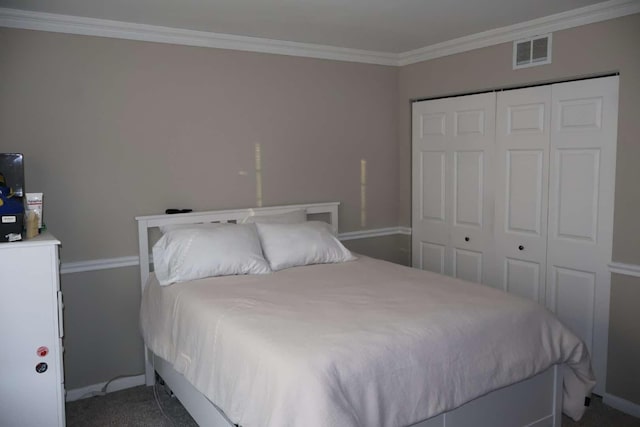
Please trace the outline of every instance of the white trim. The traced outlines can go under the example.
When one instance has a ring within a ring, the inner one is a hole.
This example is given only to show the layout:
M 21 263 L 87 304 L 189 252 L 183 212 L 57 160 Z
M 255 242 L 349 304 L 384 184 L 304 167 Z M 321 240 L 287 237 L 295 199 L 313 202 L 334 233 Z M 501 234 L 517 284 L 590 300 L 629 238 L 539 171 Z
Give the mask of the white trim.
M 128 257 L 108 258 L 91 260 L 65 263 L 61 264 L 60 273 L 65 274 L 92 271 L 119 268 L 139 265 L 139 256 L 126 256 Z
M 410 227 L 409 227 L 402 226 L 398 227 L 398 233 L 401 234 L 411 236 L 412 234 L 412 228 Z
M 127 257 L 108 258 L 61 263 L 60 274 L 66 274 L 102 270 L 134 266 L 139 266 L 139 256 L 125 256 Z M 404 235 L 411 235 L 411 228 L 407 227 L 387 227 L 389 228 L 372 229 L 341 233 L 337 237 L 343 241 L 399 234 Z
M 636 0 L 612 0 L 564 12 L 505 27 L 495 29 L 451 40 L 399 54 L 398 65 L 402 66 L 463 52 L 544 34 L 616 18 L 640 12 L 640 2 Z
M 608 265 L 610 272 L 615 273 L 621 274 L 629 276 L 640 277 L 640 265 L 636 264 L 628 264 L 616 262 L 613 262 Z
M 84 35 L 191 46 L 225 49 L 325 59 L 385 65 L 397 65 L 397 54 L 373 51 L 295 42 L 183 29 L 118 21 L 4 8 L 0 8 L 0 26 L 15 28 Z
M 629 401 L 611 394 L 606 393 L 603 397 L 603 403 L 627 414 L 640 418 L 640 405 Z
M 69 402 L 91 397 L 101 394 L 103 388 L 107 382 L 103 382 L 101 383 L 87 386 L 75 389 L 69 390 L 66 393 L 66 402 Z M 113 392 L 146 384 L 145 383 L 145 374 L 115 379 L 108 386 L 107 393 Z
M 405 235 L 411 235 L 411 229 L 407 227 L 387 227 L 389 228 L 384 228 L 363 230 L 350 232 L 341 233 L 337 236 L 339 240 L 344 241 L 367 238 L 377 237 L 400 234 Z
M 104 37 L 182 45 L 266 53 L 393 66 L 402 66 L 489 46 L 620 17 L 640 12 L 640 2 L 636 0 L 612 0 L 521 23 L 474 34 L 401 53 L 392 53 L 277 40 L 200 31 L 57 14 L 5 8 L 0 8 L 0 27 L 5 27 Z

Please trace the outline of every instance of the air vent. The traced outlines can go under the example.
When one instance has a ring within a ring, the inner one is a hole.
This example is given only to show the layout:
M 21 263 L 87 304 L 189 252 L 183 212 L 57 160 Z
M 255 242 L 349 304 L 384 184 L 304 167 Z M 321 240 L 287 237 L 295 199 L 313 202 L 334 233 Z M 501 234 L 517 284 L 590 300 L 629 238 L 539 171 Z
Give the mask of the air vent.
M 513 51 L 513 69 L 523 68 L 551 63 L 551 34 L 533 37 L 528 39 L 515 41 Z

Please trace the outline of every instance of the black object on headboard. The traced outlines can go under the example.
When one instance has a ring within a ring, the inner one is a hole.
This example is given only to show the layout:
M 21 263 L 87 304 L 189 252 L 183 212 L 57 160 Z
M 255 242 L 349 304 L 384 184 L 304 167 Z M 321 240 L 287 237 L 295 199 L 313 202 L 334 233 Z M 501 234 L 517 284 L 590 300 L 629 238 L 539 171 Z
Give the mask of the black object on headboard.
M 187 213 L 192 212 L 192 209 L 176 209 L 170 208 L 172 209 L 167 209 L 165 210 L 165 214 L 172 214 Z

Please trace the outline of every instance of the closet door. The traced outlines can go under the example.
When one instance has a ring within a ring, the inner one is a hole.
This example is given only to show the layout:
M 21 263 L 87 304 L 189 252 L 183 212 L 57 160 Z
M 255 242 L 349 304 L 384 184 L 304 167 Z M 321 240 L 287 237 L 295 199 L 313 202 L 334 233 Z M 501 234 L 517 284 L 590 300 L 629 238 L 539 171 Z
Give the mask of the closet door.
M 611 260 L 617 129 L 618 76 L 552 85 L 552 103 L 547 276 L 547 306 L 588 345 L 592 358 L 592 364 L 597 377 L 596 393 L 603 393 L 606 377 L 607 338 L 608 330 L 610 279 L 608 264 Z
M 450 99 L 440 99 L 440 100 L 426 101 L 413 104 L 412 127 L 412 265 L 418 268 L 444 274 L 451 274 L 450 265 L 450 225 L 451 209 L 447 202 L 450 197 L 451 187 L 449 175 L 451 127 L 451 106 Z
M 496 222 L 495 233 L 497 286 L 502 289 L 544 304 L 546 275 L 547 219 L 549 144 L 549 128 L 551 97 L 551 85 L 505 91 L 498 94 L 497 105 L 496 148 L 497 152 L 496 171 Z
M 491 174 L 495 147 L 495 93 L 481 94 L 414 103 L 413 111 L 413 265 L 420 268 L 455 276 L 469 281 L 489 283 L 493 282 L 493 178 Z

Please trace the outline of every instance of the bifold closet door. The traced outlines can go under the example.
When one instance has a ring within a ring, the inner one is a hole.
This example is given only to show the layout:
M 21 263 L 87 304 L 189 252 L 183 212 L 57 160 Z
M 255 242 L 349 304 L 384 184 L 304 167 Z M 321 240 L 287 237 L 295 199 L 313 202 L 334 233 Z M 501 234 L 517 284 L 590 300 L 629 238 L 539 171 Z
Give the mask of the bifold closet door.
M 413 165 L 412 260 L 415 267 L 453 276 L 476 282 L 491 283 L 493 279 L 493 178 L 492 173 L 495 139 L 495 93 L 473 95 L 413 103 Z
M 610 274 L 608 267 L 612 254 L 612 240 L 616 153 L 618 98 L 618 76 L 552 85 L 552 102 L 547 270 L 547 306 L 588 345 L 592 358 L 592 364 L 597 377 L 596 393 L 603 393 L 606 377 L 606 369 L 610 284 Z
M 534 87 L 500 92 L 497 97 L 496 154 L 496 210 L 495 214 L 496 282 L 497 287 L 544 304 L 545 298 L 547 234 L 547 217 L 550 107 L 551 103 L 551 86 Z

